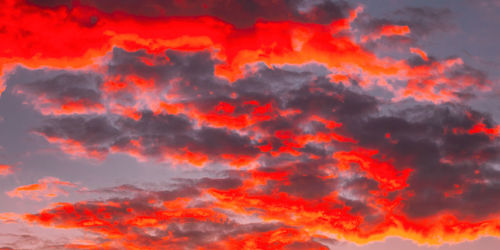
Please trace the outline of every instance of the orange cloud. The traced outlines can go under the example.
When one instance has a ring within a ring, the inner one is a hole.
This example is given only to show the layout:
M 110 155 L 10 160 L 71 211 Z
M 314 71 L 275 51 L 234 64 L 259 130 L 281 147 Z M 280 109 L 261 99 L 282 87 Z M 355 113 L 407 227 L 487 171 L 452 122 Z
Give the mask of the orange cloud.
M 4 223 L 15 223 L 22 220 L 23 219 L 23 215 L 21 214 L 14 213 L 8 212 L 10 213 L 0 213 L 0 221 Z
M 370 40 L 375 40 L 379 39 L 384 36 L 394 36 L 398 35 L 401 36 L 406 35 L 410 33 L 410 29 L 408 26 L 404 25 L 384 25 L 372 33 L 364 36 L 361 38 L 362 42 L 366 42 Z
M 0 163 L 0 176 L 5 176 L 9 175 L 13 173 L 12 167 L 8 165 L 1 165 Z
M 18 187 L 10 191 L 6 192 L 7 195 L 14 198 L 29 199 L 39 201 L 47 199 L 52 199 L 59 196 L 63 195 L 67 196 L 68 194 L 67 188 L 76 188 L 78 185 L 68 182 L 59 180 L 58 178 L 52 177 L 45 177 L 45 178 L 38 180 L 38 182 L 34 184 L 26 185 Z
M 415 54 L 420 56 L 423 60 L 428 61 L 428 57 L 426 52 L 418 48 L 411 47 L 410 50 L 411 53 Z
M 380 189 L 389 191 L 393 191 L 403 189 L 409 185 L 405 182 L 413 169 L 408 168 L 401 171 L 396 170 L 394 166 L 388 161 L 378 161 L 374 156 L 378 154 L 378 150 L 368 150 L 363 148 L 359 148 L 350 152 L 337 152 L 332 156 L 339 161 L 339 169 L 349 169 L 351 163 L 357 163 L 362 170 L 367 172 L 369 176 L 375 179 L 379 184 Z

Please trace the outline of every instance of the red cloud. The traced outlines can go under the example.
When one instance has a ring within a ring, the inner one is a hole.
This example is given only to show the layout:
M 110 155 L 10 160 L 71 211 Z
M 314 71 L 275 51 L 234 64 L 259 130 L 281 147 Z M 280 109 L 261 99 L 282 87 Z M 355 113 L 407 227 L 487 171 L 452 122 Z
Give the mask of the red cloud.
M 448 78 L 443 70 L 435 71 L 431 69 L 443 68 L 446 62 L 440 62 L 428 69 L 409 67 L 405 61 L 387 58 L 380 58 L 352 40 L 348 34 L 350 30 L 350 24 L 356 17 L 357 10 L 351 10 L 350 16 L 339 15 L 341 18 L 327 24 L 307 23 L 288 21 L 257 21 L 251 28 L 243 29 L 210 16 L 196 17 L 170 17 L 142 18 L 124 13 L 106 13 L 95 7 L 77 4 L 71 8 L 60 6 L 53 8 L 39 8 L 19 0 L 9 2 L 3 10 L 7 13 L 2 21 L 6 30 L 2 35 L 2 39 L 8 48 L 0 56 L 3 68 L 18 63 L 33 68 L 45 66 L 60 68 L 81 68 L 90 66 L 99 61 L 115 46 L 131 51 L 143 49 L 149 53 L 157 55 L 169 49 L 184 51 L 210 51 L 220 62 L 215 67 L 214 74 L 232 81 L 243 78 L 249 64 L 260 62 L 270 65 L 300 64 L 312 62 L 321 63 L 336 73 L 337 76 L 356 78 L 363 85 L 379 84 L 393 90 L 387 83 L 392 80 L 400 79 L 409 80 L 408 88 L 395 92 L 398 98 L 413 97 L 419 100 L 431 100 L 437 102 L 456 98 L 455 93 L 471 86 L 484 86 L 487 82 L 474 72 L 463 68 L 460 73 L 455 72 L 453 78 L 442 83 L 450 88 L 449 92 L 440 87 L 443 78 Z M 94 100 L 72 96 L 61 96 L 57 99 L 43 97 L 36 104 L 42 112 L 57 114 L 104 112 L 107 106 Z M 405 35 L 411 31 L 408 26 L 387 24 L 379 27 L 373 37 L 377 38 L 382 36 Z M 137 87 L 151 86 L 147 78 L 134 82 Z M 150 66 L 155 65 L 158 61 L 142 58 L 143 63 Z M 137 118 L 138 114 L 125 107 L 123 112 Z M 23 36 L 23 40 L 16 40 L 18 36 Z M 15 5 L 17 11 L 11 10 Z M 40 23 L 36 26 L 30 23 Z M 75 32 L 81 36 L 75 37 Z M 87 42 L 81 43 L 81 38 Z M 14 48 L 10 44 L 17 44 Z
M 293 228 L 287 228 L 273 223 L 240 224 L 228 219 L 226 215 L 210 207 L 198 207 L 188 198 L 179 198 L 162 202 L 154 199 L 142 204 L 137 200 L 129 200 L 121 202 L 97 202 L 69 204 L 65 203 L 57 204 L 54 208 L 43 211 L 39 214 L 25 216 L 26 220 L 48 226 L 52 226 L 60 228 L 77 228 L 97 234 L 101 238 L 93 244 L 84 244 L 72 245 L 72 247 L 91 248 L 101 248 L 114 247 L 132 249 L 140 248 L 145 249 L 197 247 L 204 249 L 224 249 L 239 246 L 243 249 L 252 249 L 252 247 L 268 247 L 272 246 L 282 249 L 291 245 L 301 245 L 326 248 L 320 244 L 312 241 L 311 235 Z
M 426 52 L 418 48 L 411 47 L 410 50 L 410 52 L 420 56 L 423 60 L 428 61 L 428 56 Z
M 284 250 L 295 245 L 300 249 L 328 249 L 320 243 L 322 239 L 329 239 L 325 235 L 339 235 L 339 238 L 360 243 L 365 243 L 391 236 L 405 237 L 421 243 L 437 244 L 475 238 L 485 235 L 499 235 L 498 227 L 500 222 L 495 218 L 473 221 L 461 220 L 449 213 L 438 214 L 424 218 L 411 218 L 404 214 L 401 209 L 406 199 L 411 198 L 410 194 L 393 198 L 383 196 L 366 198 L 364 205 L 368 211 L 358 210 L 361 204 L 349 203 L 335 191 L 319 198 L 304 198 L 290 189 L 281 189 L 299 184 L 293 176 L 297 169 L 285 172 L 255 171 L 250 175 L 243 172 L 243 181 L 239 184 L 230 179 L 194 180 L 195 186 L 189 185 L 172 190 L 156 191 L 130 187 L 118 187 L 105 191 L 126 194 L 136 194 L 133 198 L 113 198 L 106 201 L 92 201 L 73 203 L 59 203 L 36 214 L 28 214 L 24 216 L 25 220 L 46 226 L 60 228 L 75 228 L 95 233 L 99 239 L 93 244 L 80 246 L 90 248 L 94 247 L 141 248 L 155 249 L 167 246 L 173 248 L 190 246 L 211 249 L 221 249 L 237 247 L 245 249 L 273 247 Z M 250 215 L 258 217 L 262 221 L 254 224 L 239 223 L 235 221 Z M 372 215 L 379 218 L 373 221 Z M 279 184 L 273 187 L 271 183 Z
M 330 248 L 317 242 L 311 241 L 312 237 L 306 233 L 292 228 L 280 228 L 280 229 L 273 231 L 261 233 L 256 233 L 244 235 L 237 238 L 231 238 L 222 243 L 218 243 L 218 245 L 222 245 L 224 248 L 231 249 L 291 249 L 326 250 Z
M 379 39 L 384 36 L 394 36 L 398 35 L 401 36 L 406 35 L 410 33 L 410 29 L 408 26 L 404 25 L 403 26 L 399 25 L 384 25 L 380 27 L 379 28 L 379 29 L 370 34 L 366 35 L 361 38 L 362 42 L 366 42 L 370 40 L 375 40 Z
M 413 77 L 412 72 L 408 72 L 403 62 L 395 60 L 377 58 L 373 53 L 365 50 L 348 37 L 336 34 L 349 28 L 349 24 L 357 11 L 353 10 L 353 15 L 327 25 L 297 23 L 293 22 L 258 22 L 250 29 L 239 29 L 211 17 L 195 18 L 163 18 L 143 20 L 127 14 L 107 14 L 91 7 L 77 6 L 70 10 L 64 7 L 39 9 L 13 0 L 12 5 L 17 4 L 20 11 L 9 10 L 9 4 L 3 9 L 10 14 L 3 20 L 7 31 L 2 36 L 6 44 L 16 44 L 16 48 L 10 48 L 8 53 L 0 56 L 4 59 L 2 64 L 21 63 L 29 67 L 50 66 L 60 68 L 74 67 L 79 68 L 90 65 L 111 50 L 114 45 L 130 51 L 145 49 L 151 53 L 157 54 L 169 49 L 185 51 L 194 51 L 211 50 L 216 58 L 224 62 L 215 66 L 215 74 L 233 81 L 244 76 L 244 65 L 262 61 L 268 65 L 299 64 L 314 61 L 348 75 L 354 74 L 352 67 L 363 70 L 363 83 L 374 77 L 383 81 L 392 77 Z M 104 107 L 100 104 L 81 99 L 67 99 L 58 103 L 55 111 L 45 111 L 63 114 L 73 111 L 78 112 L 102 112 Z M 408 26 L 387 25 L 380 28 L 379 36 L 408 34 L 409 30 Z M 97 23 L 90 27 L 80 21 L 97 17 Z M 16 41 L 16 30 L 23 30 L 25 35 L 24 40 Z M 80 43 L 80 39 L 73 36 L 75 31 L 85 37 L 86 43 Z M 26 23 L 38 23 L 45 28 L 41 29 Z M 60 35 L 57 39 L 50 37 L 54 34 Z M 23 24 L 12 20 L 25 20 Z M 151 64 L 156 61 L 142 61 Z M 43 30 L 57 31 L 48 33 Z M 50 99 L 45 102 L 54 103 Z
M 1 165 L 0 163 L 0 176 L 5 176 L 9 175 L 13 173 L 12 167 L 8 165 Z
M 255 13 L 246 13 L 246 7 L 235 2 L 230 4 L 252 22 L 243 26 L 232 13 L 219 13 L 219 1 L 208 1 L 204 7 L 188 2 L 163 3 L 148 0 L 155 11 L 153 16 L 137 13 L 131 1 L 110 9 L 105 3 L 89 1 L 42 7 L 34 1 L 9 0 L 0 11 L 0 65 L 5 73 L 17 74 L 14 64 L 39 74 L 33 81 L 16 83 L 13 89 L 46 118 L 33 131 L 69 155 L 102 159 L 113 153 L 125 153 L 139 160 L 190 164 L 198 167 L 216 165 L 231 168 L 228 179 L 183 179 L 184 183 L 162 191 L 125 186 L 100 191 L 114 196 L 108 200 L 56 204 L 51 208 L 23 217 L 28 221 L 50 227 L 79 229 L 97 235 L 97 240 L 88 245 L 75 243 L 67 246 L 74 248 L 135 249 L 182 248 L 233 248 L 322 249 L 321 239 L 330 240 L 325 234 L 363 244 L 395 235 L 430 244 L 476 238 L 483 235 L 499 235 L 498 208 L 498 139 L 499 127 L 492 119 L 455 101 L 472 89 L 486 90 L 490 83 L 484 73 L 465 64 L 460 58 L 436 59 L 417 48 L 408 48 L 416 55 L 406 60 L 382 57 L 354 39 L 351 27 L 360 10 L 324 3 L 299 10 L 294 1 L 249 1 L 257 7 L 279 6 L 287 10 L 275 18 L 267 10 L 261 18 Z M 6 193 L 11 197 L 39 200 L 65 195 L 79 186 L 50 176 L 32 184 L 19 187 Z M 410 36 L 410 26 L 384 23 L 361 37 L 362 42 L 379 42 L 394 36 Z M 383 99 L 369 93 L 374 84 L 391 92 L 395 97 Z M 409 107 L 397 101 L 411 97 L 417 102 Z M 12 169 L 8 166 L 0 166 L 0 175 L 8 175 Z M 170 15 L 171 8 L 177 10 L 180 15 Z M 333 10 L 341 11 L 330 17 Z
M 396 170 L 390 162 L 377 160 L 374 156 L 378 154 L 378 150 L 368 150 L 363 148 L 359 148 L 350 152 L 337 152 L 332 156 L 339 161 L 339 169 L 349 169 L 351 163 L 357 163 L 362 171 L 366 171 L 370 177 L 374 178 L 379 184 L 380 189 L 390 191 L 403 189 L 408 186 L 406 180 L 411 172 L 412 168 L 408 168 L 401 171 Z
M 68 182 L 62 181 L 57 178 L 53 177 L 46 177 L 39 180 L 37 183 L 18 187 L 5 193 L 9 196 L 24 199 L 30 199 L 40 201 L 46 199 L 52 199 L 58 196 L 65 195 L 69 195 L 65 188 L 76 188 L 78 185 Z

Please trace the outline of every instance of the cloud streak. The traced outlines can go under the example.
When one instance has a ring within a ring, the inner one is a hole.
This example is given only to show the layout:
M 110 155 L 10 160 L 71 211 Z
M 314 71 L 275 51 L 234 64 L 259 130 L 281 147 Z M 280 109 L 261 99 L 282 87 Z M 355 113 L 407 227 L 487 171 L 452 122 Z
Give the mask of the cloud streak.
M 63 195 L 68 196 L 66 189 L 71 188 L 75 188 L 78 186 L 70 182 L 62 181 L 57 178 L 53 177 L 47 177 L 40 179 L 37 183 L 21 186 L 20 186 L 10 191 L 6 192 L 7 196 L 24 199 L 29 199 L 38 201 L 50 199 Z

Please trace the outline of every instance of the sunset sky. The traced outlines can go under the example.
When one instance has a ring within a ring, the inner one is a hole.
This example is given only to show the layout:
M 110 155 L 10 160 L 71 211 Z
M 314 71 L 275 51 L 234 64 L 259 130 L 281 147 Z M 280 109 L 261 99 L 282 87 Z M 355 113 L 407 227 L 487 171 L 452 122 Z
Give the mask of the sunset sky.
M 43 249 L 214 249 L 471 250 L 497 250 L 500 243 L 500 33 L 500 0 L 244 0 L 0 0 L 0 250 Z

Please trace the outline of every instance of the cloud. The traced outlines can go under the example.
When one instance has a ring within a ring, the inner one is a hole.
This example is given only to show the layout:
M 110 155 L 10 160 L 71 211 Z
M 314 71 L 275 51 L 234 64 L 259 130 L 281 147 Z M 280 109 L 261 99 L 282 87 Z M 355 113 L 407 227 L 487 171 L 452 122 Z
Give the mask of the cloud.
M 1 165 L 0 163 L 0 176 L 5 176 L 9 175 L 13 173 L 12 167 L 8 165 Z
M 102 61 L 109 52 L 113 53 L 108 73 L 112 76 L 105 80 L 109 90 L 118 88 L 129 91 L 115 93 L 123 102 L 133 99 L 130 92 L 140 91 L 158 84 L 157 80 L 169 81 L 180 80 L 173 76 L 184 73 L 186 68 L 206 70 L 193 75 L 201 77 L 212 74 L 232 82 L 245 76 L 248 66 L 259 62 L 267 65 L 302 64 L 314 61 L 327 67 L 331 72 L 332 79 L 346 80 L 351 79 L 364 86 L 378 85 L 388 89 L 398 98 L 412 98 L 436 101 L 460 98 L 478 83 L 484 82 L 484 77 L 468 70 L 467 77 L 460 78 L 464 85 L 448 83 L 438 84 L 438 80 L 443 78 L 443 70 L 436 72 L 430 69 L 447 68 L 448 61 L 441 61 L 429 69 L 424 67 L 414 68 L 399 60 L 388 58 L 378 58 L 365 44 L 360 44 L 350 37 L 355 20 L 368 25 L 362 32 L 366 35 L 387 25 L 388 34 L 394 34 L 394 26 L 398 34 L 407 33 L 405 27 L 411 31 L 410 35 L 425 29 L 418 26 L 432 27 L 448 14 L 446 10 L 424 9 L 404 9 L 394 13 L 394 17 L 401 16 L 410 20 L 400 24 L 387 20 L 378 22 L 364 21 L 359 9 L 350 9 L 349 14 L 327 25 L 279 20 L 270 22 L 259 21 L 247 29 L 236 27 L 230 23 L 210 16 L 194 17 L 179 16 L 144 19 L 126 12 L 120 14 L 84 7 L 93 3 L 89 3 L 68 8 L 70 17 L 61 22 L 56 10 L 65 8 L 40 8 L 32 4 L 18 4 L 19 8 L 25 8 L 23 20 L 44 24 L 47 29 L 37 30 L 35 26 L 9 27 L 3 39 L 17 45 L 6 57 L 6 64 L 19 63 L 32 68 L 44 66 L 59 68 L 74 68 L 81 69 Z M 57 98 L 38 103 L 48 106 L 46 112 L 68 114 L 68 110 L 77 109 L 81 112 L 103 112 L 107 108 L 118 110 L 133 117 L 138 117 L 137 113 L 121 103 L 107 103 L 108 107 L 99 102 L 101 95 L 94 93 L 93 80 L 87 84 L 77 85 L 86 96 L 73 95 L 76 86 L 68 87 L 64 93 L 42 93 Z M 318 2 L 317 8 L 301 2 L 290 1 L 285 3 L 298 6 L 305 11 L 316 10 L 320 12 L 343 2 Z M 171 50 L 195 52 L 205 51 L 206 54 L 192 54 L 201 60 L 183 58 Z M 45 42 L 55 40 L 43 30 L 58 30 L 61 37 L 52 43 Z M 408 81 L 408 91 L 403 91 L 394 81 Z M 15 33 L 23 29 L 24 40 L 15 41 Z M 177 85 L 184 86 L 187 80 L 195 80 L 184 75 Z M 84 34 L 86 43 L 74 37 L 73 33 Z M 92 20 L 96 18 L 100 20 L 93 26 L 81 20 Z M 117 75 L 120 70 L 130 69 L 132 73 Z M 215 60 L 204 65 L 208 54 Z M 57 85 L 53 79 L 50 83 L 28 86 Z M 181 64 L 180 60 L 190 60 L 190 64 Z M 64 58 L 64 65 L 59 64 L 60 58 Z M 31 60 L 35 54 L 39 55 L 36 60 Z M 374 28 L 369 28 L 369 23 L 374 23 Z M 142 96 L 143 101 L 152 96 Z M 132 3 L 128 3 L 118 5 L 124 7 Z M 133 83 L 136 87 L 125 88 Z M 163 57 L 164 52 L 171 63 Z M 477 81 L 472 76 L 482 77 Z M 446 85 L 451 87 L 449 91 L 445 90 Z M 213 63 L 213 69 L 206 67 Z M 18 22 L 7 20 L 10 24 Z M 46 18 L 52 14 L 55 18 Z M 102 73 L 107 69 L 98 69 Z M 422 85 L 430 87 L 414 87 Z M 128 54 L 122 51 L 133 52 Z
M 78 185 L 68 182 L 59 180 L 58 178 L 52 177 L 46 177 L 37 181 L 37 183 L 28 185 L 20 186 L 10 191 L 6 192 L 7 195 L 13 198 L 29 199 L 39 201 L 52 199 L 59 196 L 63 195 L 67 196 L 68 194 L 67 189 L 73 189 L 78 187 Z
M 271 2 L 259 0 L 253 0 L 244 2 L 213 0 L 200 3 L 186 1 L 172 2 L 166 1 L 148 0 L 139 4 L 133 1 L 111 1 L 105 2 L 90 0 L 78 2 L 69 0 L 53 1 L 43 1 L 31 0 L 30 3 L 39 6 L 54 8 L 60 6 L 85 6 L 94 7 L 106 13 L 112 13 L 117 11 L 139 16 L 152 17 L 185 16 L 214 16 L 225 21 L 241 27 L 247 27 L 253 25 L 257 20 L 276 21 L 292 20 L 302 22 L 310 22 L 326 24 L 347 16 L 349 11 L 352 7 L 345 1 L 332 1 L 328 0 L 314 1 L 293 0 L 289 1 L 280 0 Z
M 10 1 L 0 12 L 10 13 L 0 39 L 16 46 L 0 54 L 1 63 L 21 65 L 8 71 L 7 78 L 26 72 L 34 73 L 29 82 L 14 82 L 13 90 L 44 117 L 42 122 L 31 130 L 73 157 L 103 159 L 113 154 L 127 154 L 142 162 L 157 161 L 168 167 L 177 164 L 200 167 L 201 178 L 171 177 L 167 185 L 158 187 L 125 185 L 93 189 L 87 192 L 102 198 L 72 203 L 57 203 L 41 211 L 24 215 L 26 221 L 49 227 L 80 230 L 95 236 L 88 242 L 68 243 L 67 248 L 226 248 L 324 248 L 335 240 L 327 236 L 337 235 L 339 239 L 362 243 L 398 236 L 429 244 L 472 239 L 485 235 L 499 235 L 498 204 L 494 200 L 499 188 L 499 127 L 490 116 L 467 106 L 464 101 L 492 86 L 487 74 L 455 57 L 441 59 L 428 54 L 416 43 L 434 32 L 449 30 L 450 11 L 445 9 L 408 8 L 393 12 L 389 18 L 377 19 L 342 1 L 263 1 L 231 2 L 209 1 L 204 6 L 188 1 L 161 2 L 145 1 L 139 9 L 136 2 L 54 1 Z M 11 197 L 41 200 L 66 195 L 80 186 L 47 176 L 34 184 L 19 187 L 6 193 Z M 404 44 L 408 58 L 378 57 L 378 44 Z M 388 95 L 377 95 L 378 88 Z M 360 32 L 361 42 L 353 38 Z
M 106 72 L 115 83 L 105 82 L 100 89 L 103 102 L 133 110 L 136 115 L 131 116 L 120 109 L 109 109 L 100 114 L 51 115 L 34 131 L 69 154 L 102 159 L 112 153 L 126 153 L 142 161 L 178 162 L 209 168 L 217 163 L 233 170 L 230 180 L 205 179 L 197 180 L 178 180 L 188 185 L 175 184 L 171 190 L 156 191 L 129 186 L 100 190 L 113 198 L 105 202 L 140 199 L 142 203 L 174 202 L 180 195 L 202 210 L 184 204 L 179 210 L 183 217 L 200 212 L 204 221 L 216 221 L 222 218 L 232 221 L 239 217 L 253 216 L 265 221 L 276 221 L 288 228 L 305 228 L 328 234 L 338 234 L 352 241 L 362 243 L 382 238 L 389 234 L 413 239 L 420 242 L 437 243 L 442 241 L 427 237 L 430 231 L 444 241 L 465 237 L 479 237 L 496 226 L 496 208 L 483 206 L 496 191 L 498 127 L 490 117 L 460 103 L 416 102 L 381 100 L 353 82 L 349 84 L 334 82 L 327 73 L 304 67 L 289 68 L 260 65 L 240 79 L 231 82 L 215 75 L 216 60 L 210 53 L 168 51 L 163 54 L 168 60 L 141 50 L 132 52 L 116 48 L 111 55 Z M 48 210 L 50 223 L 39 219 L 42 215 L 31 217 L 34 221 L 50 226 L 90 229 L 108 236 L 127 235 L 130 230 L 115 226 L 104 217 L 92 217 L 87 221 L 75 220 L 80 216 Z M 458 77 L 471 73 L 457 58 L 439 62 L 430 57 L 420 67 L 436 65 Z M 132 224 L 149 228 L 157 225 L 158 218 L 139 216 Z M 472 231 L 462 232 L 448 232 L 449 227 L 468 222 Z M 126 203 L 117 208 L 110 205 L 104 206 L 115 214 L 125 211 Z M 425 220 L 439 221 L 434 226 L 426 225 Z M 483 213 L 478 217 L 472 213 L 480 208 Z M 65 215 L 70 222 L 57 221 Z M 200 238 L 200 245 L 212 244 Z M 486 226 L 482 229 L 476 228 L 476 222 Z M 211 232 L 213 224 L 205 230 Z M 415 82 L 415 89 L 422 86 Z
M 410 33 L 410 29 L 408 26 L 404 25 L 384 25 L 379 27 L 374 31 L 368 35 L 362 37 L 361 39 L 364 43 L 370 40 L 377 40 L 384 36 L 389 36 L 387 37 L 394 36 L 402 36 L 406 35 Z
M 379 167 L 390 162 L 397 164 L 409 157 L 408 154 L 392 152 L 391 159 L 382 160 L 368 159 L 349 158 L 356 162 L 349 167 L 341 166 L 332 174 L 332 169 L 318 161 L 305 162 L 298 164 L 291 163 L 251 170 L 226 171 L 220 178 L 176 179 L 165 189 L 144 188 L 128 185 L 93 190 L 89 192 L 105 194 L 108 198 L 101 200 L 59 204 L 35 214 L 24 215 L 26 220 L 43 225 L 58 228 L 76 228 L 98 234 L 98 239 L 90 247 L 109 246 L 118 247 L 129 246 L 140 247 L 149 246 L 193 247 L 200 246 L 216 248 L 224 248 L 230 246 L 254 246 L 249 244 L 275 245 L 279 247 L 303 246 L 326 247 L 321 245 L 322 239 L 329 239 L 323 234 L 338 234 L 347 239 L 361 243 L 385 237 L 388 233 L 422 242 L 437 243 L 463 237 L 477 237 L 486 233 L 494 233 L 499 221 L 488 215 L 471 219 L 473 212 L 468 210 L 467 204 L 480 204 L 490 199 L 484 193 L 472 196 L 464 196 L 453 184 L 449 187 L 442 181 L 433 186 L 421 183 L 431 181 L 431 176 L 436 171 L 421 165 L 415 165 L 406 185 L 384 191 L 383 181 L 372 175 L 363 175 L 364 164 L 379 164 L 373 170 L 383 173 L 391 170 Z M 250 217 L 258 218 L 259 223 L 244 223 L 239 220 Z M 467 192 L 478 190 L 479 182 L 475 181 Z M 463 204 L 452 203 L 449 197 L 463 199 Z M 436 150 L 427 145 L 416 149 L 426 153 L 425 149 Z M 490 188 L 492 196 L 496 191 L 493 187 L 486 185 L 479 189 Z M 466 225 L 462 231 L 450 230 L 460 225 Z M 469 178 L 465 171 L 454 175 Z M 439 235 L 439 241 L 427 235 Z M 428 196 L 437 190 L 435 199 Z M 445 204 L 453 206 L 456 210 L 441 205 Z M 409 159 L 418 164 L 421 159 Z M 306 232 L 318 232 L 314 237 Z M 425 203 L 418 204 L 425 195 Z M 390 152 L 388 148 L 380 147 L 385 152 Z M 476 197 L 473 202 L 465 197 Z M 405 148 L 404 144 L 397 143 L 399 147 Z M 428 224 L 427 220 L 433 220 L 434 224 Z M 369 204 L 375 201 L 376 207 Z M 425 206 L 431 203 L 433 207 Z
M 2 221 L 4 223 L 16 223 L 20 220 L 22 219 L 22 215 L 15 213 L 7 212 L 9 213 L 0 213 L 0 221 Z
M 287 227 L 278 223 L 239 223 L 227 217 L 225 213 L 213 207 L 210 203 L 197 201 L 201 196 L 200 192 L 185 191 L 191 190 L 221 187 L 221 183 L 233 182 L 231 178 L 213 179 L 204 179 L 196 180 L 191 184 L 181 184 L 173 189 L 152 191 L 130 186 L 125 188 L 140 191 L 129 198 L 113 198 L 103 201 L 93 201 L 71 204 L 64 203 L 43 211 L 38 214 L 30 214 L 25 216 L 26 220 L 48 226 L 52 226 L 60 228 L 79 228 L 97 235 L 98 237 L 91 246 L 87 243 L 86 247 L 101 247 L 108 246 L 120 248 L 125 247 L 185 247 L 189 248 L 206 247 L 213 249 L 232 248 L 238 246 L 250 248 L 254 246 L 269 246 L 274 245 L 279 248 L 297 245 L 307 245 L 325 248 L 322 244 L 315 242 L 312 236 L 293 227 Z M 93 191 L 108 193 L 112 190 L 120 192 L 124 190 L 123 186 Z M 232 184 L 227 188 L 234 188 Z
M 70 246 L 68 239 L 49 240 L 34 234 L 26 233 L 5 233 L 0 235 L 4 247 L 0 247 L 0 249 L 4 250 L 23 249 L 46 249 L 50 250 L 65 249 L 78 249 Z
M 106 77 L 100 89 L 103 103 L 121 105 L 123 109 L 107 109 L 105 113 L 91 114 L 46 115 L 44 122 L 34 131 L 69 154 L 104 159 L 109 154 L 126 153 L 142 161 L 151 160 L 172 163 L 184 163 L 209 169 L 215 165 L 224 165 L 229 179 L 180 179 L 167 190 L 153 190 L 127 185 L 94 191 L 106 195 L 107 200 L 63 205 L 28 216 L 29 220 L 46 226 L 87 230 L 102 235 L 97 245 L 107 243 L 106 238 L 120 237 L 120 244 L 133 244 L 126 240 L 132 234 L 139 239 L 135 244 L 139 247 L 154 243 L 181 246 L 220 244 L 230 244 L 229 235 L 219 235 L 221 224 L 230 223 L 229 231 L 245 227 L 239 218 L 255 217 L 260 221 L 275 221 L 282 226 L 269 231 L 279 234 L 293 235 L 293 244 L 300 246 L 315 245 L 313 231 L 321 235 L 335 234 L 354 242 L 363 243 L 396 235 L 424 243 L 436 243 L 495 233 L 497 209 L 483 206 L 496 191 L 498 143 L 498 127 L 490 117 L 460 103 L 428 103 L 382 100 L 372 95 L 358 84 L 335 82 L 325 73 L 304 66 L 295 68 L 258 66 L 240 79 L 231 82 L 215 75 L 216 60 L 207 52 L 164 52 L 169 61 L 155 61 L 157 56 L 141 51 L 129 52 L 115 48 L 106 70 L 115 85 L 108 83 Z M 430 64 L 448 65 L 446 69 L 460 70 L 462 63 L 455 61 L 438 62 L 428 57 Z M 454 232 L 449 229 L 464 223 L 469 225 L 466 231 Z M 124 220 L 112 221 L 105 213 L 121 215 Z M 87 208 L 96 214 L 83 219 L 81 213 Z M 268 233 L 255 235 L 267 242 Z M 236 239 L 248 238 L 251 243 L 255 237 L 238 235 Z M 134 111 L 134 117 L 122 111 L 126 108 Z M 126 215 L 128 207 L 138 211 Z M 436 224 L 428 225 L 427 220 L 436 220 Z M 156 63 L 146 63 L 140 58 L 145 58 Z M 481 216 L 473 215 L 481 207 Z M 438 235 L 439 239 L 428 237 L 429 234 Z M 179 214 L 171 214 L 174 206 Z M 156 234 L 147 233 L 154 227 Z
M 141 117 L 138 121 L 128 118 L 120 118 L 114 124 L 106 116 L 100 116 L 87 118 L 79 117 L 72 117 L 54 118 L 50 120 L 42 127 L 35 131 L 44 136 L 50 141 L 59 143 L 64 151 L 73 154 L 101 158 L 106 156 L 110 149 L 114 152 L 124 152 L 141 159 L 155 158 L 159 160 L 168 159 L 186 161 L 196 165 L 201 165 L 211 157 L 221 160 L 227 155 L 238 157 L 253 157 L 258 151 L 249 138 L 221 128 L 211 128 L 207 127 L 195 128 L 186 117 L 167 114 L 154 115 L 151 111 L 145 111 L 141 113 Z
M 401 43 L 407 43 L 414 44 L 421 40 L 426 39 L 432 34 L 438 32 L 446 32 L 455 29 L 452 12 L 446 8 L 422 7 L 406 7 L 392 12 L 386 15 L 382 18 L 373 17 L 367 12 L 361 14 L 355 21 L 355 27 L 359 28 L 361 32 L 366 38 L 362 38 L 362 42 L 369 42 L 378 39 L 385 35 L 389 38 L 379 42 L 386 44 L 397 45 Z M 370 46 L 375 46 L 375 44 L 371 44 Z M 396 37 L 389 37 L 392 35 Z
M 84 73 L 60 72 L 60 73 L 35 82 L 18 84 L 15 87 L 15 93 L 25 95 L 40 112 L 44 114 L 54 114 L 59 115 L 63 114 L 84 113 L 99 113 L 104 111 L 104 106 L 101 101 L 101 94 L 99 90 L 101 82 L 98 76 L 91 73 Z
M 392 114 L 368 119 L 359 127 L 355 129 L 359 136 L 360 145 L 377 148 L 394 157 L 394 164 L 400 166 L 410 166 L 413 170 L 409 176 L 407 189 L 411 194 L 402 205 L 403 212 L 411 217 L 425 217 L 445 212 L 460 216 L 468 215 L 479 218 L 483 215 L 495 213 L 489 205 L 481 205 L 487 203 L 490 198 L 488 194 L 496 189 L 497 178 L 492 167 L 498 163 L 498 133 L 490 118 L 486 115 L 473 110 L 466 106 L 454 104 L 445 104 L 436 106 L 418 106 Z M 482 190 L 483 194 L 476 193 L 474 201 L 468 200 L 473 196 L 468 192 L 478 192 Z M 476 214 L 472 211 L 482 206 L 485 212 Z M 467 206 L 478 206 L 469 210 Z M 490 125 L 481 125 L 483 121 Z

